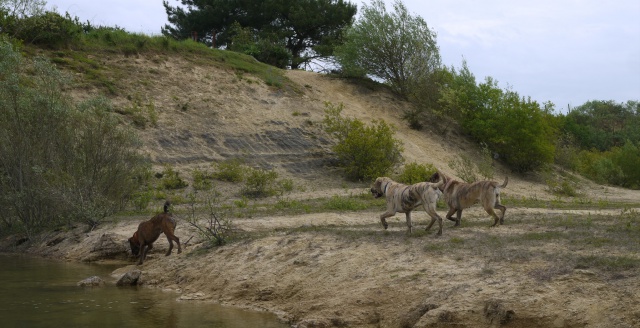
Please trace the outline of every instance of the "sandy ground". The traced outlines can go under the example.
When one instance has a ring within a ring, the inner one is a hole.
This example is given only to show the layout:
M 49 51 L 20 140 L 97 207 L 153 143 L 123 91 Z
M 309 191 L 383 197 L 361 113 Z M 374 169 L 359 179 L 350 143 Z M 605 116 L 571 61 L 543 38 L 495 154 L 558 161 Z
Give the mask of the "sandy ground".
M 291 216 L 236 218 L 233 225 L 253 236 L 221 247 L 207 249 L 196 233 L 182 220 L 176 232 L 183 242 L 194 235 L 182 254 L 163 255 L 168 243 L 161 238 L 141 269 L 143 285 L 174 291 L 179 300 L 209 302 L 273 312 L 295 327 L 640 327 L 640 273 L 636 268 L 612 275 L 588 268 L 559 268 L 554 254 L 570 257 L 566 252 L 591 253 L 590 249 L 575 249 L 554 240 L 535 244 L 525 251 L 510 246 L 476 249 L 467 245 L 472 241 L 498 241 L 553 229 L 543 222 L 567 216 L 586 221 L 592 216 L 612 218 L 606 224 L 622 224 L 623 209 L 570 211 L 552 208 L 526 208 L 509 206 L 504 227 L 489 228 L 491 222 L 478 206 L 465 212 L 463 227 L 455 229 L 446 221 L 443 237 L 423 232 L 407 237 L 402 214 L 390 219 L 390 229 L 384 232 L 377 218 L 380 212 L 332 212 Z M 210 167 L 212 162 L 241 154 L 253 165 L 273 168 L 299 185 L 289 198 L 311 198 L 366 191 L 366 184 L 347 183 L 329 173 L 322 160 L 328 146 L 318 126 L 323 117 L 324 101 L 344 104 L 344 114 L 367 122 L 380 118 L 398 127 L 397 136 L 404 142 L 406 162 L 430 163 L 450 174 L 456 174 L 447 164 L 462 152 L 474 157 L 478 149 L 451 130 L 440 134 L 428 128 L 423 131 L 409 130 L 400 118 L 407 105 L 383 90 L 371 90 L 337 79 L 302 71 L 287 71 L 287 76 L 301 87 L 301 93 L 281 92 L 226 71 L 171 62 L 160 63 L 146 58 L 128 59 L 126 65 L 142 80 L 151 66 L 165 77 L 150 84 L 136 83 L 145 101 L 155 103 L 159 125 L 141 130 L 144 149 L 158 167 L 168 163 L 185 173 L 196 167 Z M 48 256 L 73 261 L 101 260 L 95 253 L 109 240 L 122 250 L 123 268 L 114 271 L 112 279 L 135 268 L 134 259 L 126 256 L 126 242 L 144 216 L 133 220 L 116 219 L 88 233 L 79 228 L 46 236 L 30 251 Z M 514 198 L 554 200 L 538 177 L 516 175 L 497 164 L 495 178 L 510 177 L 505 193 Z M 580 197 L 596 202 L 640 203 L 640 192 L 597 185 L 582 180 Z M 639 259 L 640 244 L 621 249 L 597 249 Z M 427 215 L 419 212 L 413 215 L 418 231 L 427 224 Z M 538 279 L 532 272 L 551 271 L 548 279 Z M 127 104 L 126 98 L 113 99 L 116 104 Z M 272 131 L 280 131 L 284 137 L 273 136 Z M 126 59 L 107 59 L 115 63 Z M 294 138 L 296 143 L 282 142 Z

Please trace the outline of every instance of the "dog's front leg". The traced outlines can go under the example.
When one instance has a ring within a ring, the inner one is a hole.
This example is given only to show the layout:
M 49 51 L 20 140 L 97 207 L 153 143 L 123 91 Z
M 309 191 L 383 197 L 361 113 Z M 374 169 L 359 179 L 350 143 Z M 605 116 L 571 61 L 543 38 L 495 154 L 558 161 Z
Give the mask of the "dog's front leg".
M 406 214 L 406 222 L 408 229 L 408 233 L 411 234 L 412 232 L 412 226 L 411 211 L 407 211 Z
M 143 245 L 141 248 L 137 265 L 142 265 L 145 257 L 146 255 L 146 245 Z
M 139 265 L 143 264 L 143 262 L 146 258 L 147 253 L 153 248 L 153 244 L 149 244 L 145 247 L 144 245 L 141 252 L 141 256 L 138 263 Z
M 380 220 L 385 230 L 388 228 L 388 223 L 386 222 L 386 218 L 390 217 L 394 215 L 395 215 L 395 213 L 385 212 L 380 216 Z

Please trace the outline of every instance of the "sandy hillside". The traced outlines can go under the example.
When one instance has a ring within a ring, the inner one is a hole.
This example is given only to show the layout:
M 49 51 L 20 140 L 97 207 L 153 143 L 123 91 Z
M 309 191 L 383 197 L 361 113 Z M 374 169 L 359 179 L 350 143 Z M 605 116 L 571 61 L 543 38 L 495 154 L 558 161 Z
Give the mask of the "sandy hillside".
M 583 201 L 622 204 L 573 210 L 555 206 L 541 179 L 535 175 L 519 176 L 497 165 L 496 179 L 509 175 L 509 184 L 504 193 L 514 197 L 549 201 L 547 206 L 536 208 L 507 205 L 506 225 L 489 229 L 490 221 L 478 206 L 464 212 L 462 228 L 454 228 L 446 221 L 442 238 L 422 231 L 427 221 L 426 213 L 414 212 L 416 234 L 407 237 L 403 214 L 390 219 L 390 229 L 384 232 L 377 219 L 381 211 L 340 212 L 233 219 L 234 225 L 254 237 L 206 251 L 196 232 L 182 220 L 176 232 L 183 242 L 193 236 L 182 254 L 163 257 L 168 243 L 162 237 L 143 266 L 142 284 L 173 291 L 180 300 L 213 302 L 273 312 L 295 327 L 640 327 L 640 273 L 637 267 L 608 271 L 580 260 L 612 257 L 640 262 L 640 240 L 630 232 L 638 227 L 640 192 L 582 182 Z M 109 64 L 126 65 L 136 78 L 130 81 L 130 94 L 155 105 L 159 125 L 140 130 L 145 150 L 159 170 L 164 163 L 173 165 L 186 175 L 194 168 L 209 168 L 212 162 L 240 156 L 250 165 L 273 169 L 294 180 L 298 187 L 288 198 L 315 198 L 353 191 L 366 192 L 368 184 L 343 182 L 331 164 L 330 141 L 320 128 L 325 101 L 344 104 L 344 115 L 364 120 L 382 119 L 397 126 L 397 137 L 404 142 L 406 162 L 430 163 L 453 175 L 448 161 L 463 153 L 474 156 L 477 149 L 453 130 L 441 135 L 428 127 L 421 131 L 409 130 L 399 116 L 408 105 L 384 90 L 374 90 L 331 77 L 303 71 L 288 71 L 286 76 L 298 85 L 298 92 L 272 89 L 250 76 L 239 77 L 234 72 L 183 62 L 141 58 L 104 58 Z M 96 254 L 107 245 L 121 252 L 117 259 L 126 261 L 110 280 L 136 267 L 126 253 L 126 240 L 144 217 L 115 219 L 88 233 L 78 226 L 77 230 L 50 234 L 31 251 L 75 261 L 102 260 Z M 124 96 L 113 99 L 117 105 L 126 106 L 131 102 Z M 593 237 L 594 245 L 581 241 Z M 613 242 L 621 238 L 630 242 Z

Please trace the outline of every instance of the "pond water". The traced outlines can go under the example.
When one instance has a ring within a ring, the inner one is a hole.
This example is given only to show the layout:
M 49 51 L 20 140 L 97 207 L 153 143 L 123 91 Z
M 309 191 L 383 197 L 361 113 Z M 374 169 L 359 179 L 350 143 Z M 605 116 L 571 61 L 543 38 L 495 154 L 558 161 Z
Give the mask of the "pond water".
M 17 255 L 0 254 L 0 327 L 160 327 L 189 327 L 240 328 L 250 327 L 283 328 L 288 326 L 278 320 L 276 316 L 268 313 L 248 311 L 209 303 L 181 301 L 176 301 L 177 294 L 151 288 L 135 287 L 120 287 L 107 283 L 104 287 L 84 288 L 76 286 L 76 283 L 95 274 L 108 282 L 110 278 L 110 273 L 118 266 L 111 265 L 70 263 Z

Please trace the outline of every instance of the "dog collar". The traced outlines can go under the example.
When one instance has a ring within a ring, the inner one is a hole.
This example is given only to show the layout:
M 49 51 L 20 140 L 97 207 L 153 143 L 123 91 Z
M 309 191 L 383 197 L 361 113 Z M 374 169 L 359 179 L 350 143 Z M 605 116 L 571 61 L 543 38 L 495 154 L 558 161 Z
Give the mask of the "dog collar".
M 383 194 L 387 195 L 386 194 L 387 188 L 388 188 L 389 182 L 387 182 L 384 188 Z

